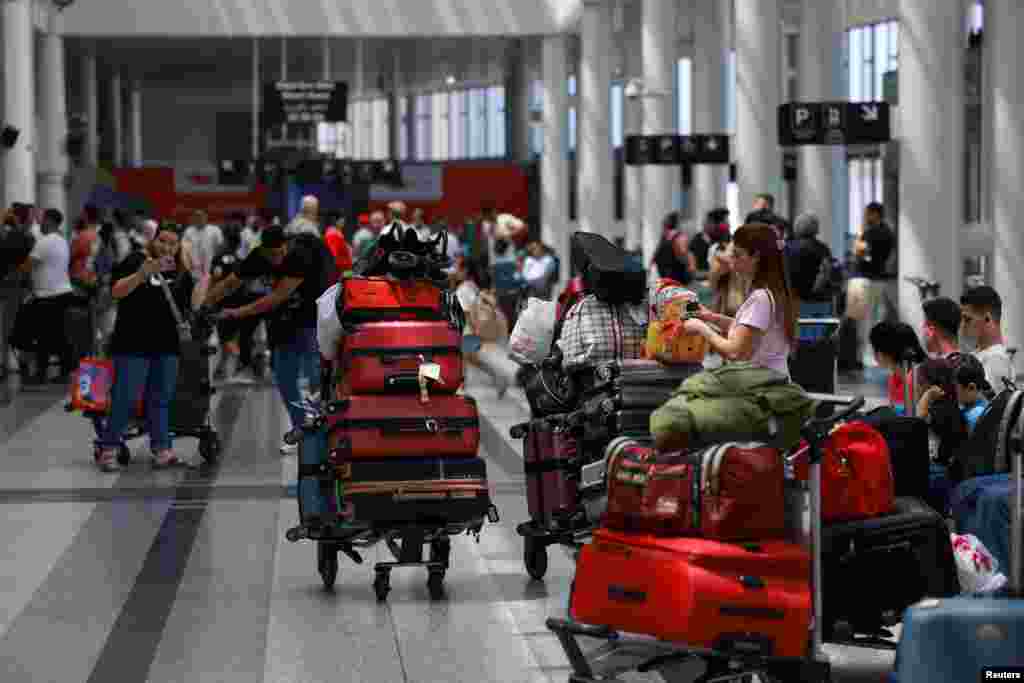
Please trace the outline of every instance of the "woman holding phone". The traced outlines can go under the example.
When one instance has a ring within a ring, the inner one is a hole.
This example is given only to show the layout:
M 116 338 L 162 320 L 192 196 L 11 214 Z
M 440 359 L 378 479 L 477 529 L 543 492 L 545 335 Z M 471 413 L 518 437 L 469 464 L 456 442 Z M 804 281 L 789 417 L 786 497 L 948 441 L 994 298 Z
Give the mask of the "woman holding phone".
M 165 281 L 182 316 L 188 317 L 195 281 L 180 259 L 178 234 L 167 227 L 162 227 L 143 251 L 132 253 L 113 270 L 111 294 L 119 308 L 110 347 L 115 373 L 115 381 L 111 394 L 111 412 L 97 444 L 96 463 L 101 470 L 111 472 L 119 469 L 116 457 L 124 432 L 135 413 L 140 394 L 145 402 L 146 420 L 155 467 L 166 467 L 181 464 L 173 451 L 169 431 L 169 408 L 176 386 L 180 342 L 177 320 L 162 286 Z

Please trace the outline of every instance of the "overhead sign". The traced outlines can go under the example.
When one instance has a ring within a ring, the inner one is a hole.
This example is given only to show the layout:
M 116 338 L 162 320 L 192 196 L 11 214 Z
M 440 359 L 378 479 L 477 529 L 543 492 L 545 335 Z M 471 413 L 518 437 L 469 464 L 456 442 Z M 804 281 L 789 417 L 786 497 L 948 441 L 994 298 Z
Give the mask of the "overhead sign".
M 685 136 L 670 134 L 661 135 L 630 135 L 625 138 L 625 164 L 632 165 L 729 164 L 730 159 L 729 136 L 722 134 L 702 134 Z
M 346 82 L 318 81 L 278 81 L 264 84 L 261 117 L 264 126 L 271 126 L 283 124 L 314 124 L 326 121 L 331 122 L 347 121 L 347 106 L 348 88 Z
M 884 102 L 822 102 L 815 103 L 798 102 L 781 105 L 778 111 L 778 123 L 779 143 L 783 146 L 822 145 L 851 145 L 884 143 L 891 140 L 891 121 L 889 104 Z

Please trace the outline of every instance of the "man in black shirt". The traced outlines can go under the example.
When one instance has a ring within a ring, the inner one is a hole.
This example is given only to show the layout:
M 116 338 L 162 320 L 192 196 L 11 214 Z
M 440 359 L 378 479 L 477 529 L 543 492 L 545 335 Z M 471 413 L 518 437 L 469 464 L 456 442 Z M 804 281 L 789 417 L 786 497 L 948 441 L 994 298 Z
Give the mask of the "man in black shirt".
M 304 418 L 304 412 L 297 404 L 304 399 L 299 383 L 301 376 L 306 376 L 311 394 L 317 390 L 320 376 L 319 362 L 320 358 L 316 334 L 316 300 L 337 278 L 333 258 L 321 239 L 315 235 L 301 234 L 288 239 L 280 226 L 272 226 L 261 233 L 260 243 L 236 269 L 211 289 L 204 302 L 209 306 L 215 305 L 241 285 L 243 281 L 267 277 L 271 279 L 273 287 L 270 293 L 249 304 L 223 310 L 223 317 L 230 320 L 262 315 L 268 315 L 268 335 L 273 358 L 274 378 L 291 419 L 291 432 L 281 445 L 281 454 L 291 454 L 297 450 L 297 435 Z
M 829 247 L 818 238 L 820 230 L 820 220 L 816 214 L 807 212 L 797 217 L 794 228 L 795 239 L 786 246 L 786 262 L 791 284 L 801 302 L 800 316 L 807 318 L 831 317 L 833 311 L 832 301 L 835 293 L 832 288 L 834 276 L 831 272 L 832 256 Z
M 872 365 L 874 361 L 873 353 L 866 342 L 871 328 L 883 320 L 895 319 L 897 312 L 896 280 L 889 274 L 888 263 L 896 247 L 895 234 L 892 229 L 884 220 L 884 208 L 880 203 L 872 202 L 866 206 L 864 213 L 864 225 L 860 235 L 854 243 L 855 270 L 860 278 L 866 279 L 867 283 L 857 283 L 857 287 L 866 297 L 867 313 L 858 323 L 858 344 L 860 357 L 864 365 Z

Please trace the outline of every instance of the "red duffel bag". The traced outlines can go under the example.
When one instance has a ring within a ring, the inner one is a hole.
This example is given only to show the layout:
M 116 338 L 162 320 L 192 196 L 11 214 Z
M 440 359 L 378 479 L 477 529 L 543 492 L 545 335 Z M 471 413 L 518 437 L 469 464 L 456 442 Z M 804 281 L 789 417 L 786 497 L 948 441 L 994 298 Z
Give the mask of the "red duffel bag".
M 865 519 L 888 514 L 895 508 L 895 483 L 887 440 L 878 431 L 866 423 L 854 421 L 837 426 L 823 444 L 821 479 L 822 520 L 826 522 Z M 808 445 L 803 441 L 792 458 L 795 478 L 805 482 L 808 477 Z
M 620 445 L 609 461 L 608 478 L 608 503 L 604 522 L 608 528 L 673 536 L 696 536 L 725 540 L 762 539 L 784 537 L 786 532 L 784 461 L 778 450 L 756 443 L 722 443 L 691 453 L 661 453 L 635 442 Z

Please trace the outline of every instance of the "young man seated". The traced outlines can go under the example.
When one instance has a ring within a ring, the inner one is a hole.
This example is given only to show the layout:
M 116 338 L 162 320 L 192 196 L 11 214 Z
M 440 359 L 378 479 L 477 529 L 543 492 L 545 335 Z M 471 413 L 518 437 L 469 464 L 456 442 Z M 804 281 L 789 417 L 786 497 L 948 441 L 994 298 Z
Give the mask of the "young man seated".
M 1013 381 L 1014 375 L 1011 359 L 1004 342 L 1001 326 L 1002 303 L 999 295 L 992 287 L 982 286 L 971 289 L 961 297 L 961 312 L 960 335 L 966 350 L 971 351 L 984 367 L 986 377 L 993 390 L 998 393 L 1005 388 L 1004 378 Z

